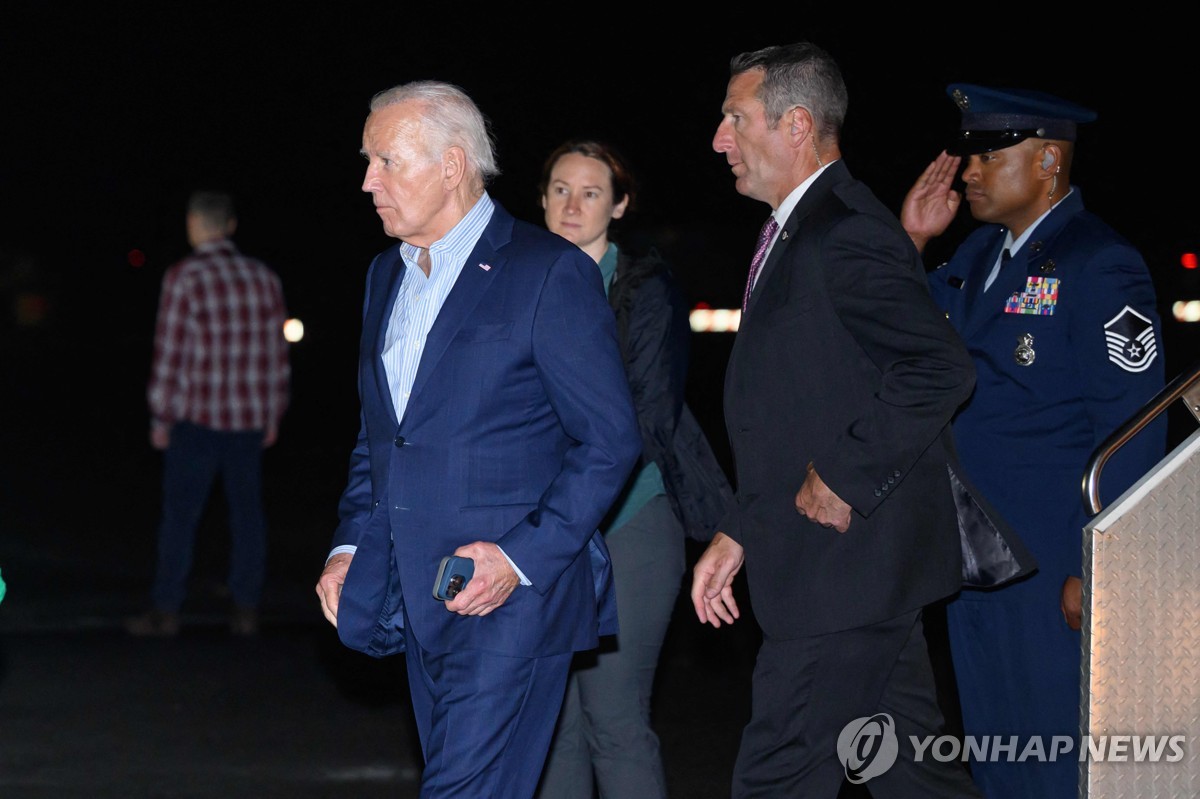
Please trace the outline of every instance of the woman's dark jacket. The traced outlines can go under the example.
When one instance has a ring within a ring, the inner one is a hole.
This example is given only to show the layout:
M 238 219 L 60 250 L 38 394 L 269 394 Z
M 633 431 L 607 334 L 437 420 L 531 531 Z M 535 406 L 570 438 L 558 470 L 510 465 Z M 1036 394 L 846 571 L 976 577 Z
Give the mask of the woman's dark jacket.
M 731 488 L 703 430 L 684 401 L 690 334 L 687 307 L 665 261 L 654 249 L 642 256 L 632 256 L 619 249 L 616 271 L 608 295 L 616 316 L 620 346 L 643 441 L 642 465 L 652 461 L 658 465 L 671 505 L 689 537 L 702 541 L 711 540 L 732 496 Z

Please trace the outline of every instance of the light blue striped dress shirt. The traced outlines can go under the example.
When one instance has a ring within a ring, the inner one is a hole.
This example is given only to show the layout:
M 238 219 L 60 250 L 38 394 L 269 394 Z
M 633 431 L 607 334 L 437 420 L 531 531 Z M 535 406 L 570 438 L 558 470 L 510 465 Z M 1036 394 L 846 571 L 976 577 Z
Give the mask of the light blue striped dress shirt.
M 429 246 L 430 273 L 427 277 L 417 264 L 420 248 L 404 242 L 399 248 L 406 268 L 387 328 L 382 358 L 397 417 L 403 417 L 430 329 L 493 213 L 494 205 L 486 191 L 466 215 L 443 237 Z
M 381 356 L 398 420 L 403 418 L 428 335 L 443 305 L 493 214 L 494 204 L 486 191 L 465 216 L 443 237 L 429 246 L 430 272 L 427 277 L 416 262 L 421 249 L 408 243 L 401 243 L 400 252 L 406 268 L 389 321 Z M 501 548 L 502 553 L 517 573 L 522 585 L 532 584 Z M 353 545 L 334 548 L 329 557 L 340 552 L 355 552 Z

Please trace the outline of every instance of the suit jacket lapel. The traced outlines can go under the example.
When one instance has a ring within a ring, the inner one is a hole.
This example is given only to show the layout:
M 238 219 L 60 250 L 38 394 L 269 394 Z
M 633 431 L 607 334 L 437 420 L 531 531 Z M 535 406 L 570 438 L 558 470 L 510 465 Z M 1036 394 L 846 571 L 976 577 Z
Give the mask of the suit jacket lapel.
M 476 245 L 468 257 L 459 276 L 447 297 L 428 335 L 408 402 L 408 407 L 412 408 L 422 389 L 450 343 L 476 307 L 494 278 L 503 268 L 506 259 L 498 253 L 498 249 L 510 240 L 513 218 L 496 204 L 492 217 Z
M 837 184 L 850 178 L 849 173 L 843 161 L 839 160 L 830 166 L 804 193 L 788 217 L 783 223 L 768 257 L 759 274 L 746 311 L 746 317 L 751 316 L 754 308 L 765 291 L 772 273 L 776 270 L 776 265 L 784 258 L 793 238 L 798 235 L 803 221 L 812 211 L 822 203 Z
M 374 330 L 370 362 L 375 387 L 384 406 L 391 410 L 392 416 L 396 420 L 396 410 L 382 359 L 388 327 L 406 269 L 398 244 L 397 245 L 381 255 L 372 279 L 374 285 L 371 292 L 382 300 L 370 304 L 364 323 L 364 330 Z

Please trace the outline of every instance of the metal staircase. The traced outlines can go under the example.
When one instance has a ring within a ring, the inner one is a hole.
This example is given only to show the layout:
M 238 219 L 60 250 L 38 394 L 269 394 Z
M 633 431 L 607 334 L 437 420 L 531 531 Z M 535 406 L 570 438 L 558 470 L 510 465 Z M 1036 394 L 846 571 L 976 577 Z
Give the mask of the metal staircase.
M 1099 482 L 1104 463 L 1126 442 L 1178 400 L 1182 400 L 1195 418 L 1200 421 L 1200 369 L 1200 365 L 1171 383 L 1093 453 L 1083 479 L 1084 502 L 1094 517 L 1084 529 L 1081 722 L 1080 793 L 1081 799 L 1195 799 L 1200 796 L 1200 490 L 1200 429 L 1194 433 L 1106 509 L 1100 506 Z

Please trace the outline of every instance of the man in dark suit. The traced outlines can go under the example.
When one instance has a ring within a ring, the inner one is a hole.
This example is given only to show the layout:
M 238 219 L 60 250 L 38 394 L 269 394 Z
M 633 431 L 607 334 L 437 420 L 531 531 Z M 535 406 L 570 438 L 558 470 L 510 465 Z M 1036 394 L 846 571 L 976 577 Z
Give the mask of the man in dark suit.
M 617 631 L 609 557 L 597 527 L 623 485 L 642 446 L 616 339 L 615 326 L 594 261 L 575 246 L 542 228 L 517 221 L 487 195 L 485 182 L 498 172 L 487 124 L 474 103 L 457 86 L 419 81 L 377 94 L 364 128 L 365 182 L 387 233 L 402 242 L 376 256 L 367 276 L 359 368 L 361 426 L 329 559 L 316 587 L 323 610 L 345 644 L 378 657 L 405 650 L 411 694 L 425 760 L 420 797 L 532 797 L 562 702 L 572 653 L 597 646 L 599 635 Z M 474 575 L 451 601 L 438 601 L 432 591 L 441 558 L 453 554 L 473 559 Z
M 916 756 L 911 740 L 940 734 L 942 724 L 922 622 L 923 607 L 959 590 L 963 567 L 944 441 L 951 415 L 973 388 L 973 370 L 965 348 L 929 295 L 920 258 L 897 220 L 841 162 L 838 138 L 848 99 L 839 68 L 827 53 L 807 42 L 735 56 L 713 149 L 726 155 L 741 194 L 770 204 L 777 232 L 767 229 L 759 251 L 769 250 L 759 270 L 752 267 L 740 329 L 727 367 L 724 410 L 735 463 L 737 495 L 713 540 L 695 566 L 691 598 L 700 621 L 718 627 L 740 616 L 731 585 L 744 564 L 751 602 L 764 636 L 754 669 L 752 717 L 744 731 L 733 778 L 733 797 L 835 797 L 843 781 L 867 782 L 874 796 L 953 797 L 979 796 L 962 764 Z
M 953 422 L 964 470 L 1018 531 L 1040 564 L 1039 574 L 996 591 L 965 590 L 946 606 L 949 638 L 966 734 L 1019 737 L 1019 751 L 1036 735 L 1044 742 L 1068 735 L 1079 752 L 1082 588 L 1082 531 L 1088 520 L 1079 486 L 1092 452 L 1164 386 L 1161 328 L 1152 278 L 1141 255 L 1124 237 L 1084 207 L 1081 189 L 1070 182 L 1079 126 L 1097 118 L 1092 110 L 1039 91 L 952 83 L 946 90 L 961 111 L 961 129 L 949 149 L 932 162 L 907 195 L 900 218 L 920 250 L 948 228 L 965 198 L 953 186 L 959 167 L 971 216 L 980 223 L 945 263 L 929 274 L 931 293 L 966 341 L 979 377 L 977 389 Z M 972 774 L 989 799 L 1076 796 L 1078 769 L 1076 757 L 972 760 Z M 1111 502 L 1158 463 L 1166 451 L 1166 416 L 1127 442 L 1104 469 L 1102 501 Z

